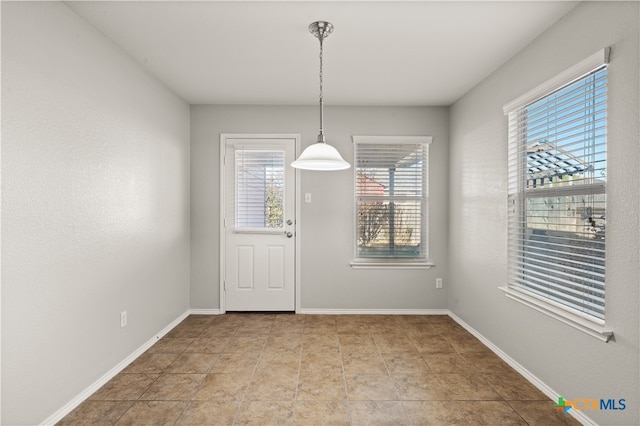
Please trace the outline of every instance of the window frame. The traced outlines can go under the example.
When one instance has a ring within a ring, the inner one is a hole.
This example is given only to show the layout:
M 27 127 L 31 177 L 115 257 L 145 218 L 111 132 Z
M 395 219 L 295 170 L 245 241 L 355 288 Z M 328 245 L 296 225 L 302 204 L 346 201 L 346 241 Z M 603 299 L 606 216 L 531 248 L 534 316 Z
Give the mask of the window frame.
M 586 333 L 604 342 L 608 342 L 613 337 L 613 332 L 606 324 L 606 318 L 602 320 L 591 315 L 584 313 L 548 298 L 527 290 L 508 281 L 506 286 L 499 287 L 507 297 L 570 326 Z M 597 52 L 565 71 L 505 105 L 503 109 L 504 114 L 508 116 L 508 123 L 510 127 L 513 120 L 520 120 L 522 110 L 537 101 L 583 78 L 599 68 L 607 65 L 609 61 L 610 48 L 606 47 Z M 524 181 L 524 169 L 513 178 L 512 166 L 509 166 L 508 189 L 508 210 L 510 229 L 512 221 L 525 214 L 525 209 L 519 202 L 527 199 Z M 522 132 L 509 133 L 509 156 L 513 155 L 514 146 L 522 143 L 521 137 Z M 508 243 L 508 263 L 510 272 L 512 267 L 511 262 L 514 257 L 512 246 Z M 516 151 L 517 160 L 509 160 L 518 162 L 527 160 L 524 156 L 521 161 Z M 512 233 L 517 231 L 509 229 L 509 241 L 511 241 Z M 587 185 L 576 191 L 587 190 Z M 517 237 L 521 242 L 523 237 Z
M 429 228 L 428 224 L 429 218 L 429 147 L 432 142 L 433 136 L 369 136 L 353 135 L 352 140 L 354 148 L 354 173 L 353 177 L 354 189 L 354 247 L 354 259 L 349 265 L 355 269 L 429 269 L 435 265 L 429 261 Z M 358 257 L 358 207 L 359 197 L 357 193 L 358 172 L 356 148 L 358 144 L 385 145 L 420 144 L 424 145 L 425 159 L 422 178 L 423 184 L 421 199 L 421 243 L 425 246 L 421 249 L 425 255 L 419 258 L 399 257 Z

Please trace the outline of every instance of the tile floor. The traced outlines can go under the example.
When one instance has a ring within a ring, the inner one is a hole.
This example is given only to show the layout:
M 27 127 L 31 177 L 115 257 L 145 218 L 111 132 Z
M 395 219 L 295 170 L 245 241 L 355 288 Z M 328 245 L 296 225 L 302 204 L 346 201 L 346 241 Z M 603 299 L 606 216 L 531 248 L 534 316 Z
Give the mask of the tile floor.
M 536 425 L 546 426 L 579 424 L 573 418 L 557 410 L 553 402 L 447 316 L 314 315 L 274 314 L 228 314 L 217 316 L 190 316 L 61 421 L 59 425 L 273 425 Z

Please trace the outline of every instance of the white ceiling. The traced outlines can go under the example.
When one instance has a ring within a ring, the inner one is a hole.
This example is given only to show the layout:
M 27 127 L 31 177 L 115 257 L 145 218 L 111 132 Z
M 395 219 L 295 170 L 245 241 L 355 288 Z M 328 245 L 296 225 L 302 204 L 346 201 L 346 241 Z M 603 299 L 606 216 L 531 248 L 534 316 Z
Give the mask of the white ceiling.
M 330 21 L 336 30 L 325 41 L 324 68 L 324 97 L 326 105 L 449 105 L 487 76 L 575 6 L 576 2 L 548 1 L 521 2 L 393 1 L 257 1 L 80 1 L 65 3 L 73 10 L 119 46 L 176 93 L 191 104 L 280 104 L 301 105 L 318 103 L 319 41 L 306 29 L 310 23 L 319 20 Z

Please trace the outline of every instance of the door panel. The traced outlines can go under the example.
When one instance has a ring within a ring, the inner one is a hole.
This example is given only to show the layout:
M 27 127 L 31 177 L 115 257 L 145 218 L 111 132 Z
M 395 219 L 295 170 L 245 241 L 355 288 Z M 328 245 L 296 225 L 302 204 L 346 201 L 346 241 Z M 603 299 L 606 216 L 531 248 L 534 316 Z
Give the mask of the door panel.
M 237 246 L 236 249 L 237 256 L 236 269 L 236 280 L 238 289 L 249 290 L 253 289 L 254 279 L 253 281 L 254 248 L 251 246 Z
M 295 310 L 295 171 L 289 164 L 295 159 L 295 138 L 272 139 L 226 138 L 225 143 L 225 229 L 225 294 L 225 309 L 233 311 Z
M 286 277 L 285 268 L 286 263 L 285 260 L 285 251 L 282 246 L 270 246 L 267 248 L 268 254 L 268 289 L 277 289 L 281 290 L 285 288 L 285 275 Z

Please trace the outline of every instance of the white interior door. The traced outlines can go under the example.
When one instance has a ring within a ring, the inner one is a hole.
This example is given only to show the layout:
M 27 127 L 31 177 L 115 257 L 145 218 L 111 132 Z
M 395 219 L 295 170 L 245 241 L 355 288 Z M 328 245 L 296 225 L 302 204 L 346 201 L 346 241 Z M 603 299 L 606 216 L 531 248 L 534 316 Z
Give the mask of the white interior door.
M 290 164 L 295 158 L 296 138 L 235 138 L 227 135 L 224 139 L 225 147 L 224 170 L 225 175 L 224 194 L 225 199 L 224 216 L 225 247 L 224 284 L 225 310 L 230 311 L 294 311 L 295 307 L 295 173 Z

